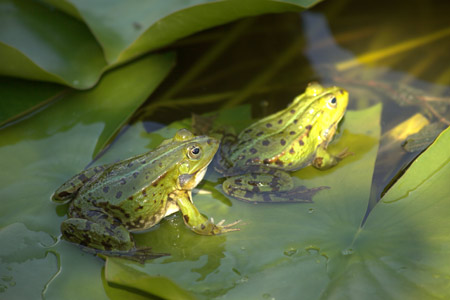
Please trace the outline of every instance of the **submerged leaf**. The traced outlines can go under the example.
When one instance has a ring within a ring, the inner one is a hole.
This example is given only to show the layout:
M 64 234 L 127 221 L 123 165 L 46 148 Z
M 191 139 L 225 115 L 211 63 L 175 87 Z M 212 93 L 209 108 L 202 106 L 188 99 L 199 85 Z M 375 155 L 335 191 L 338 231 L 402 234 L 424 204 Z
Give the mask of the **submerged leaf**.
M 444 126 L 440 123 L 436 122 L 423 127 L 419 132 L 409 135 L 402 145 L 403 149 L 408 152 L 412 152 L 421 151 L 428 147 L 441 132 Z
M 191 295 L 179 287 L 169 279 L 159 276 L 149 276 L 144 273 L 120 263 L 119 262 L 121 261 L 113 258 L 108 258 L 106 262 L 105 271 L 105 276 L 107 281 L 118 286 L 124 286 L 128 288 L 128 291 L 131 288 L 136 291 L 140 291 L 152 295 L 157 296 L 163 299 L 178 299 L 183 300 L 196 299 Z M 113 299 L 117 299 L 114 296 Z

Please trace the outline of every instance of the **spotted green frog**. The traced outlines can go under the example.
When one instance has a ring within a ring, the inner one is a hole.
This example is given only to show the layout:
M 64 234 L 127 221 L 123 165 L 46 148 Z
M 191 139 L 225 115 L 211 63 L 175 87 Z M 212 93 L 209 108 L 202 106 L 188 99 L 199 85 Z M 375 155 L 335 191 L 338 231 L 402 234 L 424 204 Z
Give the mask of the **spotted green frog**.
M 217 140 L 207 136 L 195 136 L 188 130 L 180 129 L 173 138 L 165 141 L 154 150 L 119 162 L 90 168 L 76 175 L 60 187 L 53 196 L 53 200 L 59 202 L 71 201 L 68 213 L 69 218 L 62 223 L 61 230 L 64 238 L 70 241 L 81 245 L 110 253 L 117 252 L 127 252 L 133 255 L 140 251 L 135 247 L 131 232 L 145 230 L 157 224 L 166 216 L 181 210 L 185 224 L 194 232 L 204 235 L 214 235 L 239 229 L 232 228 L 237 222 L 227 225 L 222 222 L 215 224 L 199 213 L 192 201 L 191 190 L 202 180 L 207 168 L 218 148 L 219 144 Z
M 285 109 L 264 118 L 246 128 L 238 136 L 228 133 L 223 135 L 221 148 L 215 166 L 216 170 L 228 177 L 223 184 L 224 191 L 229 195 L 241 200 L 254 203 L 261 202 L 311 202 L 314 194 L 325 187 L 320 187 L 309 189 L 303 186 L 295 187 L 292 179 L 287 171 L 295 171 L 310 165 L 320 169 L 326 169 L 335 165 L 344 157 L 351 153 L 345 150 L 337 156 L 330 154 L 326 149 L 336 131 L 337 125 L 344 115 L 348 102 L 348 92 L 338 87 L 324 87 L 317 83 L 310 83 L 304 93 L 295 98 L 293 102 Z

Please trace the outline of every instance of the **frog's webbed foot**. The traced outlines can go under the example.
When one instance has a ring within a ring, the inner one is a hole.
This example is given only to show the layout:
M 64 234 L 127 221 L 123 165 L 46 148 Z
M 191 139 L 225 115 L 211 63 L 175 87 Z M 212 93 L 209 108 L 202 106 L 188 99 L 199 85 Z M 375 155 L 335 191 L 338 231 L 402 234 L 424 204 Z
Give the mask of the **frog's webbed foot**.
M 354 155 L 354 153 L 348 150 L 347 146 L 346 148 L 345 148 L 338 154 L 335 156 L 339 159 L 337 160 L 341 160 L 345 158 L 346 157 Z
M 231 228 L 242 221 L 240 220 L 238 220 L 229 224 L 225 225 L 223 225 L 225 222 L 224 218 L 223 220 L 222 220 L 216 224 L 215 225 L 216 229 L 221 233 L 229 232 L 234 231 L 240 231 L 240 229 L 238 228 Z M 211 218 L 211 223 L 214 224 L 214 220 L 215 219 Z M 219 233 L 215 233 L 213 234 L 217 234 Z
M 100 257 L 106 257 L 104 256 L 123 258 L 138 262 L 144 264 L 148 260 L 171 255 L 168 253 L 156 253 L 152 252 L 150 247 L 146 247 L 142 248 L 134 248 L 127 251 L 105 250 L 95 250 L 96 254 Z

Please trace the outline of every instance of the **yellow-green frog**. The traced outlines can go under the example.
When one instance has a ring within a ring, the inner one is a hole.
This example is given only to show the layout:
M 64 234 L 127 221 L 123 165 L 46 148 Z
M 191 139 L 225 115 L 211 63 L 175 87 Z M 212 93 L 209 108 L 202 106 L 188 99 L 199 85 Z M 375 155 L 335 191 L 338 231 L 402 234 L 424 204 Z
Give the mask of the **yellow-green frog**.
M 228 133 L 224 134 L 215 169 L 227 177 L 223 184 L 224 191 L 229 195 L 241 200 L 254 203 L 261 202 L 311 202 L 314 194 L 325 187 L 320 187 L 309 189 L 303 186 L 295 187 L 292 178 L 286 171 L 294 171 L 310 165 L 320 169 L 326 169 L 335 165 L 344 157 L 351 153 L 345 150 L 337 156 L 331 155 L 326 149 L 336 131 L 337 125 L 344 115 L 348 102 L 348 92 L 338 87 L 324 87 L 317 83 L 310 83 L 305 92 L 294 99 L 292 103 L 285 109 L 262 119 L 243 130 L 238 136 Z
M 136 249 L 130 232 L 148 229 L 158 223 L 166 216 L 181 210 L 185 224 L 194 232 L 204 235 L 214 235 L 239 229 L 232 228 L 237 222 L 227 225 L 222 222 L 215 224 L 199 213 L 192 201 L 191 190 L 202 180 L 207 168 L 218 148 L 219 144 L 217 140 L 207 136 L 195 136 L 188 130 L 180 129 L 173 138 L 166 140 L 156 149 L 120 162 L 90 168 L 76 175 L 60 187 L 53 196 L 53 200 L 59 202 L 71 201 L 68 213 L 69 218 L 62 223 L 61 230 L 64 238 L 72 242 L 109 253 L 124 252 L 132 255 L 143 254 L 149 249 Z

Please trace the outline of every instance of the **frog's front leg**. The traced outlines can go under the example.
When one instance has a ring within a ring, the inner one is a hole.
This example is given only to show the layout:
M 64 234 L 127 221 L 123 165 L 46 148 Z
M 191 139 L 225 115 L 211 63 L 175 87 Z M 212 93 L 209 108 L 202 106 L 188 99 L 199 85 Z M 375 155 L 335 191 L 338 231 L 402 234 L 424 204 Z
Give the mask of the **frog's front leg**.
M 240 200 L 256 204 L 261 202 L 268 203 L 282 203 L 280 202 L 292 203 L 296 202 L 305 203 L 312 202 L 312 197 L 319 191 L 328 187 L 323 186 L 309 189 L 304 186 L 295 186 L 292 178 L 289 173 L 279 170 L 269 169 L 262 173 L 252 173 L 229 177 L 223 183 L 223 189 L 225 193 Z
M 79 218 L 70 218 L 62 222 L 61 227 L 61 231 L 65 239 L 71 242 L 100 250 L 108 250 L 128 251 L 134 248 L 134 243 L 130 234 L 126 227 L 112 217 L 100 211 L 90 211 L 89 219 Z
M 315 157 L 312 163 L 313 166 L 318 169 L 323 170 L 330 168 L 334 166 L 340 161 L 344 158 L 350 155 L 353 155 L 353 153 L 348 151 L 349 150 L 345 149 L 340 153 L 336 156 L 331 154 L 325 149 L 321 147 L 318 147 L 316 152 Z
M 200 213 L 194 205 L 191 200 L 191 195 L 190 191 L 186 191 L 185 190 L 172 192 L 169 196 L 169 198 L 177 203 L 183 215 L 183 219 L 186 225 L 193 231 L 199 234 L 204 235 L 215 235 L 231 231 L 238 231 L 238 228 L 230 228 L 235 225 L 241 221 L 237 221 L 227 225 L 221 225 L 225 222 L 223 220 L 217 224 L 215 224 L 207 218 Z

